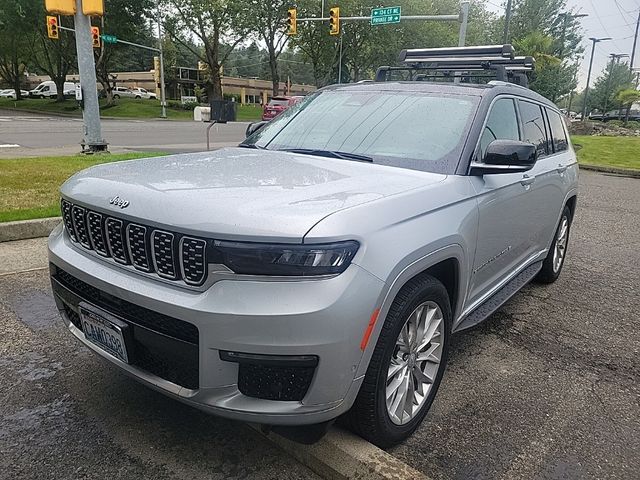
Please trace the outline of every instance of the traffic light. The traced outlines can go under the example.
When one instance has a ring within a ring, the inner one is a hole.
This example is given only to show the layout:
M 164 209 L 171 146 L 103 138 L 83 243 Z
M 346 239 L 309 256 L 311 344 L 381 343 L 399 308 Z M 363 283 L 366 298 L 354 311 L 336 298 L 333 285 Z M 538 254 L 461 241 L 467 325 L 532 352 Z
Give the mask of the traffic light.
M 339 35 L 340 31 L 340 7 L 334 7 L 329 10 L 330 20 L 330 35 Z
M 296 35 L 297 31 L 297 9 L 293 8 L 288 10 L 288 18 L 287 22 L 288 24 L 288 28 L 287 35 Z
M 47 28 L 48 38 L 53 39 L 59 39 L 58 17 L 54 16 L 47 16 L 46 18 L 47 24 Z
M 100 28 L 96 26 L 92 26 L 91 28 L 92 44 L 94 48 L 99 48 L 101 47 Z
M 45 0 L 45 8 L 48 13 L 63 15 L 75 15 L 76 11 L 76 0 Z
M 104 12 L 104 0 L 82 0 L 82 9 L 84 15 L 93 16 L 103 16 Z

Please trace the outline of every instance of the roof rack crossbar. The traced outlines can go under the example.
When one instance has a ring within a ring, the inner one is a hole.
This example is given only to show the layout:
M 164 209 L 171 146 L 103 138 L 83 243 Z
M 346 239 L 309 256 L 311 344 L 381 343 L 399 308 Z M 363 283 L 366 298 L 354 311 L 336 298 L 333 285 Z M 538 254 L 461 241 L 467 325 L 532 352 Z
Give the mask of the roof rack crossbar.
M 478 46 L 466 47 L 450 47 L 438 48 L 416 49 L 407 49 L 400 51 L 399 62 L 407 62 L 422 61 L 421 58 L 428 57 L 428 58 L 465 57 L 470 57 L 475 58 L 479 57 L 502 58 L 513 58 L 515 51 L 512 45 L 507 44 L 503 45 Z

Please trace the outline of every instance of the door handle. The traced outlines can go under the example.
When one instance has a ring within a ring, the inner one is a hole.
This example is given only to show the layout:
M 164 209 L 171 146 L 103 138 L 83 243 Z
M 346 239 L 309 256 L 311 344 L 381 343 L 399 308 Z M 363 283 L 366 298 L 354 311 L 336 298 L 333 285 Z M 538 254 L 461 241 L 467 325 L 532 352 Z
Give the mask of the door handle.
M 520 182 L 521 184 L 522 185 L 527 187 L 534 183 L 536 178 L 535 176 L 531 177 L 529 175 L 525 174 L 524 173 L 523 177 Z
M 558 166 L 556 170 L 558 173 L 562 174 L 568 169 L 568 165 L 558 164 Z

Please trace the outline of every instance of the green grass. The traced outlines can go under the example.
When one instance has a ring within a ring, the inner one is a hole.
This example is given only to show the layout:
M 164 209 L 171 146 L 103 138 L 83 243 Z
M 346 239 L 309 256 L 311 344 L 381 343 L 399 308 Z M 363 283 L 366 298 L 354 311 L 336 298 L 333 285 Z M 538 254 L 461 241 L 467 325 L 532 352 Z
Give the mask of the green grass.
M 81 155 L 61 157 L 40 157 L 30 158 L 0 159 L 0 222 L 50 217 L 60 215 L 59 204 L 59 187 L 68 177 L 80 170 L 97 164 L 160 155 L 157 153 L 134 153 L 130 154 Z
M 577 151 L 579 163 L 589 165 L 640 170 L 640 137 L 628 137 L 618 136 L 614 137 L 606 136 L 573 136 L 572 141 Z
M 109 107 L 105 106 L 106 102 L 103 98 L 100 101 L 102 117 L 128 118 L 160 118 L 161 112 L 160 101 L 153 100 L 121 98 L 116 100 L 116 104 Z M 0 108 L 15 110 L 28 110 L 52 114 L 68 114 L 80 116 L 81 112 L 75 100 L 69 100 L 59 103 L 49 99 L 36 99 L 30 98 L 19 101 L 2 98 L 0 102 Z M 260 107 L 248 105 L 238 105 L 237 121 L 254 121 L 260 119 L 262 111 Z M 181 108 L 167 107 L 167 118 L 175 120 L 193 120 L 193 110 L 185 110 Z

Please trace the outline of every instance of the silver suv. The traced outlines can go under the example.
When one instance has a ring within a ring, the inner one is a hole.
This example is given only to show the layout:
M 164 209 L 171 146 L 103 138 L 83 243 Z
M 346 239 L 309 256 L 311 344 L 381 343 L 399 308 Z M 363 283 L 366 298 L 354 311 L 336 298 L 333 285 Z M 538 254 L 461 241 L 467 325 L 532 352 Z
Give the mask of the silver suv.
M 321 89 L 255 132 L 236 148 L 107 164 L 79 172 L 61 187 L 63 224 L 52 233 L 49 242 L 52 281 L 56 302 L 71 333 L 88 347 L 141 382 L 172 397 L 216 415 L 275 426 L 284 433 L 304 424 L 306 432 L 318 432 L 342 414 L 356 432 L 383 448 L 403 440 L 419 426 L 434 399 L 446 365 L 451 335 L 481 322 L 533 278 L 547 284 L 558 279 L 566 254 L 570 226 L 576 206 L 578 167 L 563 119 L 555 105 L 524 87 L 498 81 L 482 85 L 417 82 L 355 83 Z

